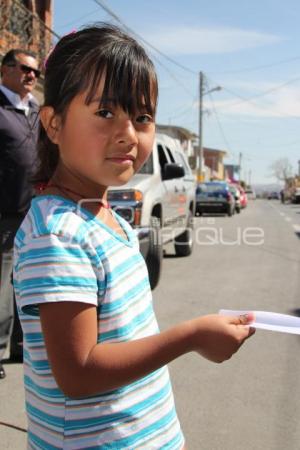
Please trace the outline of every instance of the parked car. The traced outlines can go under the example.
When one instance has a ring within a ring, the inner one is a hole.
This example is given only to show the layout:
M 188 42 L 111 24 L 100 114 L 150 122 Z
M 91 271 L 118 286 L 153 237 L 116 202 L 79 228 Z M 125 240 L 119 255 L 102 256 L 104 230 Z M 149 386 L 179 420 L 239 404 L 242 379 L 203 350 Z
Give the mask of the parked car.
M 274 199 L 279 200 L 280 198 L 280 194 L 276 191 L 271 191 L 273 192 L 269 192 L 268 197 L 267 196 L 268 200 L 270 200 Z
M 235 202 L 235 211 L 238 213 L 240 213 L 241 209 L 241 195 L 239 190 L 237 186 L 238 185 L 233 184 L 229 184 L 229 188 L 234 198 Z
M 196 195 L 196 214 L 201 215 L 204 213 L 223 213 L 229 216 L 233 215 L 235 211 L 235 201 L 228 184 L 225 182 L 219 182 L 214 181 L 208 182 L 201 183 L 197 186 Z
M 294 188 L 291 196 L 291 202 L 296 204 L 299 203 L 300 203 L 300 189 L 299 187 L 295 187 L 297 188 Z
M 193 219 L 195 212 L 195 198 L 196 182 L 179 141 L 163 134 L 157 133 L 152 153 L 147 161 L 137 174 L 125 185 L 121 187 L 110 187 L 108 193 L 108 199 L 112 208 L 130 223 L 136 231 L 139 240 L 141 252 L 145 259 L 148 270 L 151 288 L 154 289 L 158 284 L 162 268 L 163 248 L 168 242 L 174 241 L 176 256 L 187 256 L 192 253 L 193 243 Z
M 240 192 L 240 201 L 241 207 L 242 209 L 246 208 L 247 204 L 248 204 L 248 200 L 247 195 L 244 190 L 240 185 L 237 185 L 238 188 Z

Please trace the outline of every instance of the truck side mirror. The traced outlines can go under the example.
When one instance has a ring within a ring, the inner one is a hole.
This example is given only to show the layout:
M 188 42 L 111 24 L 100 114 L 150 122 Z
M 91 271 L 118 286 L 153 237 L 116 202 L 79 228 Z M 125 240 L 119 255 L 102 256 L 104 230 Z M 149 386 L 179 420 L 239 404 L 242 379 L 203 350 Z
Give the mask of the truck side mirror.
M 164 165 L 163 172 L 162 176 L 163 180 L 175 179 L 176 178 L 181 178 L 185 176 L 185 172 L 183 166 L 180 165 L 175 163 L 168 163 Z

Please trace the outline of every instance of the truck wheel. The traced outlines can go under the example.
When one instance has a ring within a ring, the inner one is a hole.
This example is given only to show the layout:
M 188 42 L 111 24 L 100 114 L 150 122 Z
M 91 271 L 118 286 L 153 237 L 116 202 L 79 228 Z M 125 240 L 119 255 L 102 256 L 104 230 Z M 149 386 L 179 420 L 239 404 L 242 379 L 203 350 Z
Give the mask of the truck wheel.
M 183 257 L 191 255 L 193 246 L 193 232 L 192 213 L 190 212 L 188 217 L 187 226 L 187 227 L 184 232 L 177 237 L 176 237 L 174 242 L 176 255 L 181 257 L 182 256 Z
M 159 281 L 161 272 L 163 255 L 163 248 L 162 244 L 161 235 L 160 220 L 156 217 L 151 217 L 150 222 L 149 248 L 146 258 L 146 263 L 148 270 L 150 284 L 152 291 L 157 286 Z

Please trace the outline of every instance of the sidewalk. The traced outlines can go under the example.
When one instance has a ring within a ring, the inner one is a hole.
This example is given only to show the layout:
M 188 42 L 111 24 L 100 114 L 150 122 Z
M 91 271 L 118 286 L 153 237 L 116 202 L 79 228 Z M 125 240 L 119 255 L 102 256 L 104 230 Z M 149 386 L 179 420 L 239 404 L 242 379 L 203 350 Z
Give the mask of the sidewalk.
M 25 430 L 27 425 L 26 422 L 24 397 L 23 384 L 23 365 L 19 363 L 10 363 L 7 359 L 3 359 L 3 363 L 6 373 L 6 378 L 1 380 L 0 381 L 0 444 L 1 450 L 26 450 L 27 433 L 21 430 Z

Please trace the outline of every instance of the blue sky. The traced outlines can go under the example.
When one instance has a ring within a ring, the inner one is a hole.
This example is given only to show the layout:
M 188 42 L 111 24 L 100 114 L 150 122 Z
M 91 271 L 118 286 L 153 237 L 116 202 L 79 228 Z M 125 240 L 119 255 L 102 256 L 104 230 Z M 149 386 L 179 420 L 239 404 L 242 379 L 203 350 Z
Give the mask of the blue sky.
M 198 134 L 198 109 L 199 71 L 203 71 L 207 80 L 206 91 L 220 85 L 223 89 L 204 96 L 204 107 L 203 142 L 206 147 L 228 150 L 227 163 L 237 163 L 242 152 L 242 177 L 253 184 L 262 183 L 271 183 L 275 181 L 270 174 L 270 165 L 278 159 L 288 158 L 296 174 L 300 157 L 300 0 L 288 0 L 284 2 L 277 0 L 210 0 L 161 1 L 131 0 L 106 0 L 105 4 L 122 19 L 124 23 L 161 52 L 187 69 L 181 68 L 151 49 L 147 48 L 156 66 L 159 78 L 160 92 L 157 122 L 185 127 Z M 55 0 L 53 30 L 61 35 L 88 23 L 114 20 L 93 0 Z

